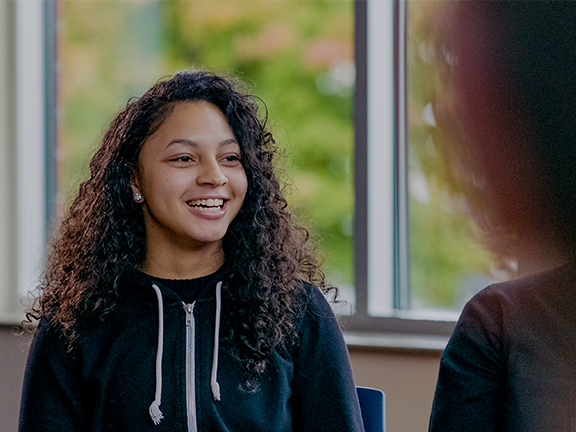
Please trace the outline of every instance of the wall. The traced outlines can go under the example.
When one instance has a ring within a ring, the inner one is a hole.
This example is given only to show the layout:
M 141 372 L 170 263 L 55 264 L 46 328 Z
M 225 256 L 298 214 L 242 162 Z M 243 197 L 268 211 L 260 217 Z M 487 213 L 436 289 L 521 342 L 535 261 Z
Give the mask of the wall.
M 426 432 L 427 425 L 436 379 L 440 355 L 438 351 L 403 350 L 380 348 L 366 348 L 354 346 L 350 348 L 352 366 L 357 385 L 379 388 L 386 393 L 387 417 L 388 432 Z M 29 338 L 15 334 L 14 327 L 0 325 L 0 432 L 17 432 L 17 426 L 21 389 Z
M 29 342 L 29 337 L 25 337 L 17 334 L 13 326 L 0 325 L 0 419 L 0 432 L 16 432 L 18 418 L 21 388 Z
M 437 350 L 417 350 L 378 348 L 370 348 L 351 346 L 349 348 L 355 381 L 357 385 L 382 389 L 386 395 L 386 423 L 388 432 L 424 432 L 428 430 L 428 423 L 437 377 L 441 351 Z

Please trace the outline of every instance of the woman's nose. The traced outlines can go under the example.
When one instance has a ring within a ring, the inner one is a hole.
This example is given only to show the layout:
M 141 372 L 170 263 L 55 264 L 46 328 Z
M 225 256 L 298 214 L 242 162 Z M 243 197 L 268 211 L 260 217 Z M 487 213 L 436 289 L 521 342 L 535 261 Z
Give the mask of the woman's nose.
M 220 186 L 227 183 L 229 181 L 223 172 L 222 167 L 215 161 L 208 161 L 201 164 L 201 171 L 196 181 L 200 184 L 207 185 Z

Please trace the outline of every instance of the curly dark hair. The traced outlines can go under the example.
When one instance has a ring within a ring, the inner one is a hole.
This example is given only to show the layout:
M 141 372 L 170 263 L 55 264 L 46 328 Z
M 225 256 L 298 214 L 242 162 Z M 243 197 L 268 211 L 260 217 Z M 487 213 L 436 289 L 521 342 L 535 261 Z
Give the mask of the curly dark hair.
M 278 347 L 287 347 L 296 341 L 293 316 L 299 312 L 299 286 L 304 279 L 326 292 L 336 289 L 327 284 L 313 251 L 308 245 L 308 231 L 293 222 L 279 182 L 274 174 L 273 159 L 278 149 L 272 135 L 266 128 L 267 112 L 262 120 L 258 114 L 258 99 L 248 93 L 243 83 L 238 78 L 227 78 L 204 71 L 185 71 L 158 82 L 140 98 L 130 100 L 125 107 L 113 120 L 90 164 L 90 178 L 80 185 L 78 193 L 51 244 L 47 259 L 47 267 L 39 290 L 40 294 L 26 314 L 29 321 L 48 315 L 73 345 L 85 326 L 96 320 L 103 320 L 115 307 L 118 297 L 118 287 L 123 275 L 142 264 L 146 254 L 146 240 L 142 208 L 133 201 L 130 186 L 132 174 L 137 172 L 142 145 L 168 118 L 176 104 L 186 101 L 207 101 L 217 106 L 225 116 L 241 148 L 242 160 L 249 186 L 242 206 L 222 241 L 226 264 L 230 269 L 223 293 L 222 339 L 227 347 L 242 363 L 247 373 L 246 386 L 256 388 L 258 376 L 264 371 L 271 351 Z

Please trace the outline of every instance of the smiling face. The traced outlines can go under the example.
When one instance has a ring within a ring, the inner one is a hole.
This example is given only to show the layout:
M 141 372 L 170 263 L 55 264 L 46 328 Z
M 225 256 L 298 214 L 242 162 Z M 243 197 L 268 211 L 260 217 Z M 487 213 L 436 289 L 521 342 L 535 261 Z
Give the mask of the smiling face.
M 142 203 L 147 242 L 147 260 L 159 251 L 163 254 L 177 256 L 185 252 L 204 250 L 212 254 L 222 254 L 222 240 L 230 224 L 241 208 L 247 189 L 247 177 L 241 162 L 240 147 L 225 117 L 215 105 L 204 101 L 178 103 L 164 123 L 143 144 L 139 159 L 139 166 L 132 185 L 135 201 Z M 138 200 L 137 193 L 141 194 L 142 199 Z

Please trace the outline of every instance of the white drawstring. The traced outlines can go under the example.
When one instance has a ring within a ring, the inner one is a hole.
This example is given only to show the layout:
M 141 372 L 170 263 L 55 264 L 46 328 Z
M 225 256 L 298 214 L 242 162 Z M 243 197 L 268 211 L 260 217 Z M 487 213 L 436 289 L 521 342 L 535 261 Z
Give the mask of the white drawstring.
M 220 401 L 220 387 L 217 381 L 218 362 L 219 342 L 220 317 L 221 313 L 221 291 L 222 283 L 221 281 L 216 284 L 216 312 L 215 321 L 214 342 L 213 357 L 211 374 L 210 385 L 214 401 Z
M 155 398 L 149 408 L 150 415 L 155 425 L 158 425 L 164 417 L 159 407 L 161 403 L 162 383 L 162 366 L 163 344 L 163 328 L 164 324 L 163 309 L 163 301 L 161 292 L 157 285 L 153 284 L 152 286 L 156 293 L 158 301 L 158 318 L 159 322 L 158 337 L 158 344 L 156 356 L 156 381 Z
M 162 389 L 162 367 L 163 345 L 164 331 L 163 300 L 161 292 L 157 285 L 153 284 L 152 286 L 156 293 L 158 302 L 158 319 L 159 323 L 158 334 L 158 343 L 156 357 L 156 381 L 155 398 L 149 408 L 151 418 L 155 425 L 158 425 L 164 417 L 160 409 Z M 217 380 L 218 364 L 219 342 L 220 320 L 221 314 L 221 294 L 222 282 L 218 282 L 216 286 L 216 312 L 215 321 L 214 344 L 213 356 L 210 385 L 214 401 L 221 401 L 219 382 L 218 384 Z

